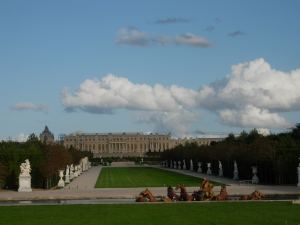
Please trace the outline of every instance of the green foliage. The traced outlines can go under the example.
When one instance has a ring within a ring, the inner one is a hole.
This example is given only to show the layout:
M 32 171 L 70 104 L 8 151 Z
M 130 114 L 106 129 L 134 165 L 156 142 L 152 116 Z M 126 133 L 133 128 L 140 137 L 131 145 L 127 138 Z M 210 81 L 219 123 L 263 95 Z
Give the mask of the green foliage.
M 251 166 L 258 166 L 258 175 L 262 183 L 275 184 L 295 184 L 297 181 L 296 167 L 300 156 L 300 125 L 298 124 L 291 132 L 274 135 L 264 136 L 260 135 L 256 130 L 252 130 L 249 134 L 244 131 L 237 137 L 231 134 L 221 142 L 215 143 L 209 146 L 199 146 L 193 143 L 178 146 L 173 149 L 164 152 L 160 155 L 162 160 L 175 160 L 177 161 L 185 159 L 187 163 L 191 159 L 195 162 L 194 169 L 197 169 L 197 162 L 199 161 L 203 163 L 203 170 L 206 171 L 206 163 L 212 163 L 212 170 L 214 174 L 218 174 L 218 160 L 222 161 L 224 176 L 232 178 L 233 174 L 233 162 L 236 160 L 238 164 L 240 179 L 251 179 L 252 175 L 251 170 Z M 186 166 L 189 167 L 189 162 Z

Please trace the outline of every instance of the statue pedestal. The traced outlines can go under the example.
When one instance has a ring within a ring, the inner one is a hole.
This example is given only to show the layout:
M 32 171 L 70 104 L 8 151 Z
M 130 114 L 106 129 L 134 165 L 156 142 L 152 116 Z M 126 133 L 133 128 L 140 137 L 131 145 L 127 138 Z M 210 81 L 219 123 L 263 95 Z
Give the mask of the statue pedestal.
M 238 172 L 239 171 L 235 170 L 234 171 L 233 179 L 236 180 L 240 179 L 239 178 Z
M 223 177 L 223 172 L 222 168 L 220 168 L 218 174 L 219 177 Z
M 65 183 L 63 179 L 61 177 L 60 179 L 57 186 L 61 188 L 65 187 Z
M 259 183 L 259 179 L 257 175 L 255 174 L 252 178 L 252 184 L 258 184 Z
M 32 192 L 31 185 L 31 176 L 29 175 L 20 175 L 19 178 L 19 185 L 18 192 Z
M 210 168 L 208 168 L 207 171 L 207 175 L 212 175 L 212 172 Z
M 70 183 L 70 176 L 69 175 L 65 175 L 65 182 L 66 184 Z

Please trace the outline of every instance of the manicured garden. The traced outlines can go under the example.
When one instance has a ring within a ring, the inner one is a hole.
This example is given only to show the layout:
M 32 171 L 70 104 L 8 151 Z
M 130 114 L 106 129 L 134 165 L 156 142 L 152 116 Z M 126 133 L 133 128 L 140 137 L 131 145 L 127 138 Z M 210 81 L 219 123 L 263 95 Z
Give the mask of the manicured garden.
M 0 224 L 7 225 L 50 225 L 54 224 L 59 225 L 125 225 L 200 225 L 296 225 L 300 224 L 300 219 L 299 215 L 300 209 L 300 205 L 294 205 L 289 202 L 240 202 L 228 203 L 207 202 L 205 203 L 183 203 L 161 204 L 143 204 L 121 205 L 71 205 L 49 206 L 0 206 Z
M 173 172 L 154 168 L 144 167 L 118 167 L 104 167 L 101 172 L 98 178 L 96 185 L 97 188 L 116 188 L 139 187 L 154 187 L 175 186 L 178 184 L 183 184 L 186 186 L 200 186 L 202 179 Z

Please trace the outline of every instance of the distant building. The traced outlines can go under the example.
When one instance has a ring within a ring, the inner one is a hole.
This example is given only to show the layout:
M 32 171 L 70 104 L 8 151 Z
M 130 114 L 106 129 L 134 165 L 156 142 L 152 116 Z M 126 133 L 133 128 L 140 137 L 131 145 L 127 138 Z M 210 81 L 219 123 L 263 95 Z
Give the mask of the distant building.
M 184 139 L 172 139 L 169 134 L 161 134 L 153 133 L 149 134 L 139 133 L 127 133 L 75 133 L 65 136 L 63 142 L 64 146 L 68 148 L 73 147 L 79 150 L 85 151 L 89 151 L 93 153 L 95 157 L 106 157 L 117 156 L 121 157 L 126 156 L 142 156 L 148 152 L 162 152 L 166 150 L 170 149 L 178 145 L 188 143 L 195 142 L 199 145 L 209 145 L 213 142 L 221 141 L 224 138 L 206 138 Z
M 46 144 L 49 144 L 54 143 L 54 136 L 50 131 L 46 125 L 44 130 L 40 135 L 40 141 Z

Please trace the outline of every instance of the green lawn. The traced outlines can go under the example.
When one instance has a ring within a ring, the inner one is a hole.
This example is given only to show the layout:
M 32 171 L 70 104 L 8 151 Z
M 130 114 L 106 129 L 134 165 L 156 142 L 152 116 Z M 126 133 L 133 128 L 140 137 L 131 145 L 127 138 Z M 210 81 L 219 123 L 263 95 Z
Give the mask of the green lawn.
M 300 224 L 300 205 L 293 205 L 289 202 L 249 202 L 219 203 L 216 202 L 212 203 L 183 203 L 161 204 L 143 204 L 121 205 L 71 205 L 49 206 L 0 206 L 0 224 L 3 225 L 67 225 L 296 225 Z
M 144 167 L 131 167 L 117 168 L 112 167 L 110 168 L 103 168 L 98 178 L 96 185 L 97 188 L 108 188 L 145 187 L 162 187 L 170 185 L 174 187 L 178 184 L 183 184 L 187 186 L 200 186 L 200 182 L 202 182 L 202 179 L 180 174 L 175 172 L 172 172 L 154 168 Z

